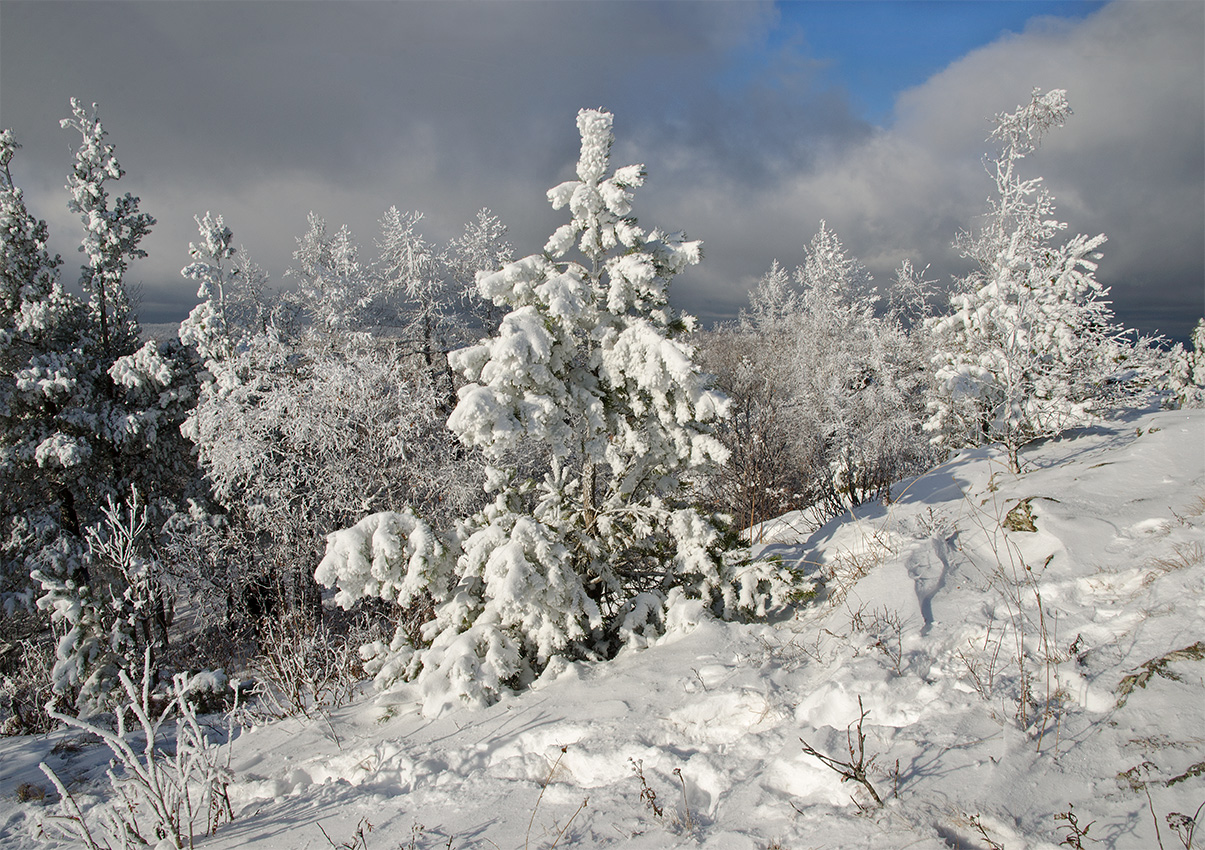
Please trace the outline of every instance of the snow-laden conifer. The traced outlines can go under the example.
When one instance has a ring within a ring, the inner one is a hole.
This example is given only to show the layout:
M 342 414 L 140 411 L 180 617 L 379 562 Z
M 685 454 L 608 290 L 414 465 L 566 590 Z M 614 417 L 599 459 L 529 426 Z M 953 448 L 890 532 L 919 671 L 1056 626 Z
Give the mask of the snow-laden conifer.
M 135 318 L 129 310 L 123 278 L 130 261 L 144 253 L 136 246 L 154 220 L 138 211 L 138 199 L 127 195 L 110 204 L 106 185 L 123 174 L 96 114 L 72 102 L 73 117 L 62 123 L 82 133 L 69 184 L 69 206 L 85 222 L 81 250 L 87 257 L 79 279 L 87 304 L 65 291 L 58 278 L 59 260 L 46 252 L 47 227 L 29 214 L 8 168 L 17 147 L 9 130 L 0 135 L 0 228 L 3 236 L 0 302 L 0 549 L 6 590 L 26 588 L 33 568 L 58 583 L 84 589 L 89 582 L 85 541 L 90 528 L 102 520 L 107 500 L 134 485 L 150 497 L 153 513 L 160 520 L 189 475 L 188 453 L 179 451 L 178 423 L 193 400 L 188 359 L 178 347 L 149 342 L 140 346 Z
M 29 582 L 29 568 L 24 559 L 54 544 L 65 529 L 75 537 L 77 550 L 83 539 L 73 492 L 67 483 L 68 471 L 90 459 L 93 447 L 79 428 L 60 414 L 77 407 L 71 402 L 81 394 L 81 375 L 89 372 L 85 357 L 76 344 L 88 321 L 82 304 L 62 288 L 58 273 L 60 259 L 47 251 L 48 232 L 45 222 L 35 219 L 26 208 L 22 191 L 13 182 L 9 165 L 19 146 L 11 130 L 0 131 L 0 558 L 0 591 L 23 590 Z
M 208 212 L 202 217 L 194 217 L 199 229 L 200 241 L 188 243 L 191 263 L 181 270 L 181 275 L 198 283 L 198 304 L 180 325 L 179 338 L 185 344 L 194 347 L 204 363 L 215 372 L 234 359 L 236 353 L 245 348 L 252 336 L 266 331 L 270 318 L 264 291 L 268 276 L 248 259 L 246 253 L 234 247 L 232 230 L 226 226 L 222 216 L 213 216 Z
M 139 199 L 129 193 L 115 199 L 111 208 L 105 182 L 120 179 L 124 173 L 114 154 L 114 147 L 105 141 L 107 134 L 99 120 L 95 103 L 89 110 L 73 97 L 71 101 L 72 117 L 59 122 L 63 128 L 73 128 L 81 134 L 82 139 L 67 186 L 70 195 L 68 208 L 80 216 L 85 232 L 79 251 L 85 255 L 80 284 L 89 297 L 89 306 L 99 329 L 99 343 L 106 352 L 125 353 L 124 349 L 135 344 L 138 338 L 138 326 L 124 284 L 124 276 L 130 260 L 147 255 L 138 245 L 156 222 L 150 215 L 139 211 Z
M 1056 238 L 1068 226 L 1054 218 L 1053 196 L 1043 187 L 1041 178 L 1024 178 L 1018 171 L 1023 159 L 1036 150 L 1046 132 L 1063 124 L 1071 112 L 1064 90 L 1034 91 L 1030 101 L 1011 113 L 998 115 L 990 139 L 1002 147 L 990 166 L 997 192 L 980 232 L 962 236 L 957 243 L 963 254 L 979 264 L 951 297 L 949 314 L 931 321 L 936 381 L 927 427 L 939 444 L 953 448 L 985 442 L 1001 442 L 1014 470 L 1019 469 L 1018 453 L 1025 444 L 1091 421 L 1122 348 L 1124 332 L 1115 324 L 1105 288 L 1094 277 L 1104 237 L 1078 235 L 1060 243 Z
M 1193 331 L 1190 342 L 1191 348 L 1187 349 L 1178 343 L 1173 349 L 1170 356 L 1171 365 L 1168 383 L 1176 403 L 1184 407 L 1205 407 L 1205 318 L 1199 320 Z
M 557 656 L 608 656 L 623 642 L 655 635 L 675 587 L 704 600 L 719 614 L 763 613 L 784 600 L 788 583 L 771 570 L 745 565 L 738 570 L 721 555 L 721 530 L 686 502 L 686 486 L 728 454 L 710 430 L 729 405 L 694 362 L 692 348 L 682 338 L 695 323 L 668 306 L 670 279 L 700 259 L 700 243 L 639 226 L 631 214 L 633 193 L 645 180 L 642 165 L 610 169 L 612 115 L 585 109 L 577 116 L 582 146 L 576 177 L 547 193 L 554 209 L 567 208 L 572 218 L 554 232 L 542 251 L 477 277 L 478 292 L 507 312 L 494 336 L 449 355 L 451 366 L 468 380 L 447 423 L 464 445 L 484 452 L 490 504 L 445 539 L 458 553 L 455 582 L 423 631 L 423 646 L 394 642 L 423 688 L 428 712 L 458 699 L 493 700 L 504 688 L 528 681 Z M 363 533 L 351 529 L 331 535 L 321 573 L 332 581 L 358 570 L 342 551 L 364 551 Z
M 128 606 L 143 605 L 133 618 L 148 614 L 141 578 L 120 569 L 108 569 L 94 551 L 118 498 L 133 487 L 146 496 L 140 508 L 150 536 L 194 478 L 194 468 L 177 429 L 194 400 L 193 361 L 179 345 L 141 340 L 123 281 L 131 261 L 146 254 L 138 245 L 155 220 L 138 210 L 139 200 L 129 194 L 111 200 L 107 186 L 124 174 L 95 112 L 72 100 L 72 115 L 61 126 L 79 131 L 81 139 L 68 185 L 68 207 L 82 218 L 84 233 L 80 249 L 85 256 L 79 281 L 85 302 L 66 292 L 58 279 L 59 260 L 46 253 L 46 226 L 28 214 L 8 167 L 16 148 L 11 132 L 0 133 L 0 227 L 3 237 L 0 302 L 0 560 L 4 564 L 1 590 L 39 590 L 41 606 L 64 624 L 56 664 L 59 688 L 79 697 L 81 706 L 100 704 L 131 647 L 110 627 Z M 137 645 L 165 641 L 164 630 L 144 632 Z

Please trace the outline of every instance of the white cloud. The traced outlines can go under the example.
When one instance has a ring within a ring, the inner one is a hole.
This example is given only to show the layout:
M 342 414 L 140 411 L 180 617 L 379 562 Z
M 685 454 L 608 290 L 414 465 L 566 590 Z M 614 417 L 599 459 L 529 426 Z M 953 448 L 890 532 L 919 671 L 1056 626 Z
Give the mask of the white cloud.
M 742 300 L 740 289 L 777 259 L 788 264 L 800 262 L 803 247 L 823 217 L 883 282 L 903 257 L 928 263 L 946 275 L 963 267 L 948 247 L 957 229 L 973 226 L 992 187 L 982 165 L 991 116 L 1025 102 L 1032 87 L 1067 89 L 1075 113 L 1065 127 L 1052 133 L 1025 167 L 1045 177 L 1071 230 L 1109 235 L 1099 277 L 1112 285 L 1115 303 L 1123 318 L 1184 336 L 1203 306 L 1202 244 L 1205 239 L 1205 49 L 1205 5 L 1185 3 L 1117 3 L 1078 23 L 1046 20 L 971 53 L 899 98 L 892 127 L 836 150 L 763 192 L 735 195 L 705 179 L 693 179 L 665 218 L 689 222 L 693 233 L 708 240 L 710 272 L 696 282 L 701 293 L 736 304 Z

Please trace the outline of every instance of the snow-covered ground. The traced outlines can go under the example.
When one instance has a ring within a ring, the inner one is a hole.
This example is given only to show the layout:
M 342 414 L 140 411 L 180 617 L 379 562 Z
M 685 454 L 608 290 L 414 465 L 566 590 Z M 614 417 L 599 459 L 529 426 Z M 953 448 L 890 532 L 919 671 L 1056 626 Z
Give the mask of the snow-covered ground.
M 550 669 L 534 688 L 490 706 L 423 718 L 405 692 L 367 695 L 317 721 L 286 720 L 241 733 L 232 744 L 234 820 L 197 844 L 205 848 L 488 848 L 613 847 L 636 848 L 1051 848 L 1069 835 L 1068 810 L 1088 829 L 1086 848 L 1183 848 L 1168 813 L 1205 817 L 1205 684 L 1205 410 L 1136 414 L 1026 451 L 1024 474 L 1012 475 L 993 450 L 970 451 L 897 490 L 893 504 L 867 506 L 810 534 L 797 532 L 789 515 L 763 528 L 763 552 L 827 574 L 827 595 L 783 622 L 750 625 L 717 622 L 684 605 L 664 639 L 604 664 L 569 664 Z M 21 783 L 48 786 L 36 764 L 46 758 L 88 806 L 105 787 L 102 746 L 52 747 L 79 735 L 58 733 L 43 737 L 0 739 L 0 846 L 14 850 L 43 846 L 32 834 L 54 802 L 16 800 Z M 861 699 L 868 781 L 886 804 L 873 807 L 868 791 L 805 753 L 801 740 L 837 760 L 850 761 L 847 731 L 858 719 Z M 1205 847 L 1205 822 L 1195 843 Z

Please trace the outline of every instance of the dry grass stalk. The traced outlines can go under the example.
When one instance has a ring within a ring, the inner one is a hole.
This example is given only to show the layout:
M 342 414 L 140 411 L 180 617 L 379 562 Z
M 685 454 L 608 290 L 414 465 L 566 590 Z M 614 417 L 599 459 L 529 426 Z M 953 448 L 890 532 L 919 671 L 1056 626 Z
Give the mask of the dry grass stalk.
M 848 761 L 839 760 L 817 750 L 801 738 L 804 753 L 816 758 L 823 764 L 839 774 L 842 782 L 853 781 L 863 786 L 868 792 L 877 806 L 883 806 L 883 801 L 869 780 L 868 773 L 874 766 L 877 756 L 866 757 L 863 723 L 868 713 L 863 707 L 861 695 L 858 700 L 860 714 L 858 719 L 847 728 Z

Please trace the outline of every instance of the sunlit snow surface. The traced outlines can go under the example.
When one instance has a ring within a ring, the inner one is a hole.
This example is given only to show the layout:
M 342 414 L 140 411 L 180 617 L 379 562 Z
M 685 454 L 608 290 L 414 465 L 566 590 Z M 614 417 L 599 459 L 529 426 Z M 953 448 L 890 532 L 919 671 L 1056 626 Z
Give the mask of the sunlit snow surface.
M 233 743 L 235 821 L 197 843 L 204 848 L 322 849 L 350 845 L 360 824 L 369 850 L 404 848 L 693 847 L 731 848 L 977 848 L 989 846 L 980 831 L 1010 850 L 1056 847 L 1065 835 L 1068 805 L 1101 848 L 1156 848 L 1153 806 L 1166 848 L 1182 846 L 1164 818 L 1172 811 L 1192 815 L 1205 798 L 1205 659 L 1170 660 L 1120 702 L 1119 684 L 1147 662 L 1205 639 L 1205 416 L 1201 410 L 1151 413 L 1108 423 L 1024 452 L 1025 473 L 1015 477 L 992 450 L 970 451 L 896 491 L 894 503 L 867 507 L 807 535 L 787 516 L 762 528 L 765 553 L 834 575 L 825 598 L 781 623 L 720 624 L 686 608 L 663 640 L 604 664 L 559 665 L 530 690 L 489 707 L 422 719 L 405 693 L 369 694 L 318 722 L 284 721 L 242 733 Z M 47 785 L 36 765 L 43 757 L 68 778 L 86 809 L 105 788 L 100 747 L 50 755 L 51 747 L 70 733 L 0 740 L 0 846 L 16 849 L 46 846 L 31 836 L 54 803 L 17 803 L 16 788 L 24 782 Z M 858 697 L 866 710 L 866 753 L 878 756 L 868 775 L 886 806 L 866 809 L 867 794 L 803 752 L 800 739 L 837 758 L 848 759 L 846 727 L 858 718 Z M 1022 683 L 1014 623 L 1022 616 L 1031 694 L 1027 729 L 1016 720 Z M 658 818 L 642 800 L 634 759 L 664 812 Z

